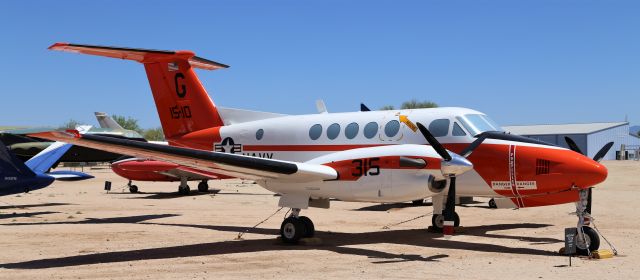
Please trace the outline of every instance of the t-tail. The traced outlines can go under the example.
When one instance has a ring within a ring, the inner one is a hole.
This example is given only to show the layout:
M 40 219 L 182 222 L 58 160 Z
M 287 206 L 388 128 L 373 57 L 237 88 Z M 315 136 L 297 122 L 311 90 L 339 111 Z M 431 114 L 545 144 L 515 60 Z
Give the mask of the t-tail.
M 144 65 L 165 136 L 171 145 L 175 145 L 201 149 L 211 149 L 214 142 L 220 141 L 218 130 L 223 125 L 223 121 L 215 105 L 195 73 L 194 68 L 209 70 L 215 70 L 229 67 L 229 66 L 199 57 L 190 51 L 169 51 L 113 47 L 57 43 L 49 47 L 48 49 L 138 61 Z

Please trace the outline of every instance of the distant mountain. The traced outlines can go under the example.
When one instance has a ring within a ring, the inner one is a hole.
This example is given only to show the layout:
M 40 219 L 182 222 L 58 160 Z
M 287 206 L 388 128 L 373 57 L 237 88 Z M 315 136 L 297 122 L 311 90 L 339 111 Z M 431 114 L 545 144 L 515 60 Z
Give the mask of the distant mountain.
M 630 133 L 634 135 L 638 135 L 638 133 L 640 130 L 640 126 L 631 126 L 630 129 Z

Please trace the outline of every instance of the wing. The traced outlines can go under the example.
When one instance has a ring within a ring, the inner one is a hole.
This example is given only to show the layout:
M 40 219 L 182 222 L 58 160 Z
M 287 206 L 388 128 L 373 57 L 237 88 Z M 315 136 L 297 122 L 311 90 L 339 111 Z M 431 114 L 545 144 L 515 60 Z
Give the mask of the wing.
M 50 140 L 63 141 L 77 145 L 141 158 L 145 158 L 169 162 L 196 169 L 239 178 L 252 180 L 271 179 L 298 182 L 306 182 L 324 180 L 335 180 L 338 176 L 336 170 L 325 165 L 302 163 L 252 157 L 241 155 L 208 151 L 162 145 L 94 135 L 81 135 L 76 131 L 71 130 L 65 132 L 55 131 L 32 134 L 31 136 Z
M 70 149 L 72 145 L 67 143 L 59 142 L 53 143 L 30 159 L 25 163 L 28 167 L 36 173 L 41 174 L 46 172 Z

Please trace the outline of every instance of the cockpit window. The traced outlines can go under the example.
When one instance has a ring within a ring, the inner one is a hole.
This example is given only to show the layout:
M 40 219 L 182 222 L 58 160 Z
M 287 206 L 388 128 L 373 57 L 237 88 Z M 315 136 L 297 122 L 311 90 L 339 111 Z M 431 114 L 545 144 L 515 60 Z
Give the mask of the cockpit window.
M 452 135 L 455 136 L 465 136 L 466 134 L 463 129 L 462 129 L 458 123 L 459 122 L 454 122 L 454 126 L 452 131 Z
M 474 136 L 486 131 L 503 131 L 503 129 L 492 120 L 485 115 L 479 114 L 469 114 L 459 117 L 455 118 Z

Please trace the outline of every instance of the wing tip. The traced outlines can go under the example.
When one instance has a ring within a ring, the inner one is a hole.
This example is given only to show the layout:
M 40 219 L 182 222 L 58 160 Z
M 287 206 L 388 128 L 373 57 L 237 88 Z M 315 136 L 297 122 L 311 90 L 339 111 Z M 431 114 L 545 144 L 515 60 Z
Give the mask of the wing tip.
M 57 42 L 48 47 L 49 50 L 58 50 L 63 47 L 65 47 L 69 45 L 69 43 L 63 42 Z

